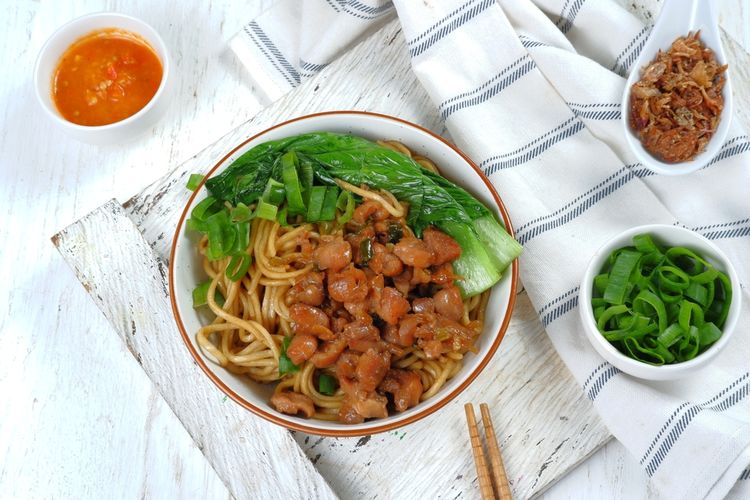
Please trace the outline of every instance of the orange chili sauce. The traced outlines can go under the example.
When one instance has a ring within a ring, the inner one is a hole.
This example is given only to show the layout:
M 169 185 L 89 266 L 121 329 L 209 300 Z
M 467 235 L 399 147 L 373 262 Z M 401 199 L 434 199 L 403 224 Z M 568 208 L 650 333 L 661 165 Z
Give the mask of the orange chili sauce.
M 163 70 L 161 62 L 152 48 L 137 35 L 123 30 L 107 29 L 93 32 L 76 41 L 68 48 L 59 61 L 53 77 L 52 99 L 61 115 L 70 122 L 86 126 L 97 126 L 109 124 L 125 119 L 141 110 L 155 94 L 162 80 Z

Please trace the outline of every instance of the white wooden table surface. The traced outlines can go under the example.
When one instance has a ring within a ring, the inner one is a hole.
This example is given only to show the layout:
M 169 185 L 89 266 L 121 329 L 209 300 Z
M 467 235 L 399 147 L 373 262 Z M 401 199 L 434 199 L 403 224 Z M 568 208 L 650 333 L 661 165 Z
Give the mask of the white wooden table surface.
M 122 201 L 249 118 L 260 109 L 242 69 L 226 49 L 226 40 L 273 0 L 246 2 L 116 0 L 78 0 L 62 1 L 0 0 L 0 189 L 0 241 L 4 241 L 0 275 L 0 498 L 82 498 L 125 497 L 175 498 L 228 497 L 228 491 L 154 387 L 49 242 L 50 235 L 114 197 Z M 45 39 L 58 25 L 80 14 L 111 9 L 140 17 L 156 27 L 171 48 L 179 79 L 170 111 L 150 135 L 123 146 L 96 147 L 74 142 L 52 127 L 35 102 L 31 83 L 34 58 Z M 550 498 L 635 498 L 648 496 L 646 476 L 618 442 L 611 442 L 544 494 Z M 750 0 L 722 0 L 722 26 L 744 48 L 750 47 Z M 736 81 L 737 92 L 750 92 L 747 81 Z

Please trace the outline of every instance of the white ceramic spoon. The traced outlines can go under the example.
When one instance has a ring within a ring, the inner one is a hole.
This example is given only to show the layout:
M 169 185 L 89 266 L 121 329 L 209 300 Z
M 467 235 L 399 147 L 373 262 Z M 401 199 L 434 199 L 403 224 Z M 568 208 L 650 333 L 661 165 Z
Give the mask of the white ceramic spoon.
M 621 106 L 621 120 L 625 135 L 631 149 L 642 164 L 657 174 L 670 175 L 681 175 L 695 171 L 703 167 L 715 156 L 726 139 L 733 112 L 733 101 L 730 78 L 731 66 L 725 74 L 726 81 L 723 91 L 724 105 L 719 126 L 703 152 L 691 161 L 676 163 L 666 163 L 659 160 L 644 149 L 638 137 L 631 129 L 628 123 L 630 104 L 630 90 L 633 84 L 641 78 L 641 68 L 646 66 L 653 60 L 660 49 L 666 51 L 675 39 L 700 29 L 700 39 L 705 46 L 713 50 L 717 60 L 721 65 L 727 62 L 720 38 L 715 0 L 665 0 L 653 29 L 638 58 L 631 67 L 631 72 L 626 84 Z

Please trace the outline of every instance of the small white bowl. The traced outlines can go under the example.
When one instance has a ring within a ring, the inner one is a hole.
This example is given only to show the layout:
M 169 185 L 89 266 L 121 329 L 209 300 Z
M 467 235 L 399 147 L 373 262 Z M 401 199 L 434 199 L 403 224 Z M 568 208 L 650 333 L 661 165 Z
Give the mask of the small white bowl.
M 726 255 L 715 245 L 700 234 L 678 226 L 654 224 L 634 227 L 619 234 L 603 245 L 593 256 L 580 285 L 579 298 L 579 310 L 585 334 L 596 351 L 607 361 L 624 372 L 639 378 L 651 380 L 673 380 L 687 376 L 708 365 L 729 342 L 738 320 L 741 306 L 741 290 L 737 273 Z M 675 364 L 655 366 L 632 359 L 623 354 L 607 341 L 598 330 L 591 305 L 593 282 L 595 276 L 600 273 L 608 256 L 616 249 L 627 246 L 632 246 L 632 237 L 645 232 L 653 236 L 656 243 L 668 246 L 686 246 L 702 256 L 719 270 L 727 274 L 732 285 L 732 301 L 726 321 L 722 329 L 722 336 L 708 349 L 691 360 Z
M 195 338 L 196 333 L 208 318 L 192 307 L 192 289 L 206 277 L 201 261 L 195 249 L 197 234 L 185 232 L 185 221 L 195 205 L 207 196 L 202 183 L 188 201 L 175 231 L 169 263 L 169 283 L 173 312 L 182 337 L 190 353 L 207 376 L 224 392 L 239 404 L 266 420 L 291 429 L 313 434 L 337 437 L 368 435 L 395 429 L 421 419 L 443 407 L 465 389 L 486 366 L 496 351 L 508 326 L 514 305 L 518 280 L 518 260 L 514 260 L 499 282 L 493 286 L 486 310 L 484 329 L 475 344 L 478 352 L 465 354 L 462 368 L 434 396 L 403 412 L 353 425 L 291 416 L 276 411 L 269 403 L 274 385 L 256 383 L 246 377 L 229 372 L 204 355 Z M 220 159 L 208 173 L 207 178 L 218 174 L 246 151 L 263 142 L 306 133 L 324 131 L 357 135 L 371 140 L 390 139 L 400 141 L 415 152 L 434 161 L 444 176 L 466 189 L 493 211 L 513 235 L 510 218 L 493 186 L 471 160 L 454 146 L 432 132 L 398 118 L 369 112 L 337 111 L 304 116 L 273 126 L 242 142 Z M 170 342 L 180 342 L 176 337 Z
M 105 12 L 86 15 L 75 19 L 57 29 L 43 45 L 36 62 L 34 72 L 34 83 L 38 102 L 52 120 L 68 134 L 76 139 L 93 144 L 109 144 L 130 140 L 147 131 L 159 120 L 166 110 L 171 94 L 170 90 L 172 78 L 168 50 L 161 37 L 151 26 L 136 18 L 122 14 Z M 61 116 L 52 99 L 52 89 L 54 73 L 60 59 L 64 53 L 73 43 L 92 32 L 107 28 L 121 29 L 138 35 L 150 45 L 157 55 L 162 65 L 163 71 L 161 83 L 152 99 L 138 112 L 118 122 L 100 126 L 85 126 L 72 123 Z
M 716 60 L 721 64 L 727 63 L 720 36 L 714 2 L 703 0 L 665 0 L 658 18 L 637 60 L 633 63 L 630 75 L 626 83 L 621 104 L 621 121 L 625 136 L 632 151 L 641 163 L 655 173 L 663 175 L 681 175 L 693 172 L 703 167 L 715 157 L 727 137 L 733 114 L 733 99 L 730 76 L 731 66 L 725 73 L 726 81 L 723 89 L 724 107 L 718 127 L 703 152 L 690 161 L 674 163 L 660 161 L 644 148 L 638 136 L 629 126 L 630 89 L 641 77 L 641 69 L 652 61 L 660 49 L 666 51 L 678 37 L 700 30 L 700 39 L 706 47 L 713 50 Z

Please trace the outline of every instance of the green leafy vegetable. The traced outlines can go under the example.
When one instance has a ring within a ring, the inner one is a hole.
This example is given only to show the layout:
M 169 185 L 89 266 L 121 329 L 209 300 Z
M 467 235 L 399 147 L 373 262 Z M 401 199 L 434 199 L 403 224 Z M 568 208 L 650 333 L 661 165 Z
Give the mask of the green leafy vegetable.
M 407 223 L 418 237 L 426 227 L 433 225 L 455 239 L 462 248 L 462 254 L 454 263 L 454 271 L 463 278 L 458 283 L 466 297 L 485 291 L 499 280 L 503 272 L 521 252 L 521 247 L 485 206 L 464 190 L 438 175 L 424 169 L 409 157 L 362 138 L 349 135 L 322 132 L 301 135 L 265 143 L 255 147 L 241 156 L 221 174 L 207 181 L 206 185 L 212 197 L 235 205 L 241 202 L 248 205 L 263 197 L 270 178 L 284 184 L 288 215 L 301 215 L 308 221 L 328 221 L 336 218 L 340 225 L 350 220 L 354 209 L 354 198 L 349 192 L 339 194 L 335 183 L 339 179 L 354 185 L 365 184 L 376 190 L 388 190 L 400 201 L 408 203 Z M 328 185 L 326 190 L 318 189 Z
M 191 191 L 195 191 L 206 176 L 199 174 L 191 174 L 186 185 L 187 189 Z
M 616 250 L 610 255 L 602 272 L 594 278 L 592 300 L 591 304 L 599 330 L 606 339 L 622 352 L 632 358 L 646 363 L 658 365 L 688 361 L 703 352 L 719 339 L 727 316 L 732 294 L 728 277 L 695 252 L 682 246 L 665 248 L 657 244 L 649 234 L 633 236 L 633 246 Z
M 209 280 L 198 285 L 192 292 L 193 307 L 197 308 L 208 304 L 207 296 L 212 281 Z M 221 307 L 225 304 L 225 300 L 218 288 L 217 288 L 214 295 L 215 302 Z
M 322 394 L 330 396 L 334 395 L 338 386 L 336 378 L 326 373 L 320 373 L 318 381 L 318 391 Z
M 292 340 L 292 336 L 288 336 L 283 339 L 282 344 L 282 349 L 280 354 L 279 363 L 279 374 L 282 376 L 291 373 L 295 373 L 299 371 L 299 366 L 293 363 L 289 357 L 287 356 L 286 352 Z

